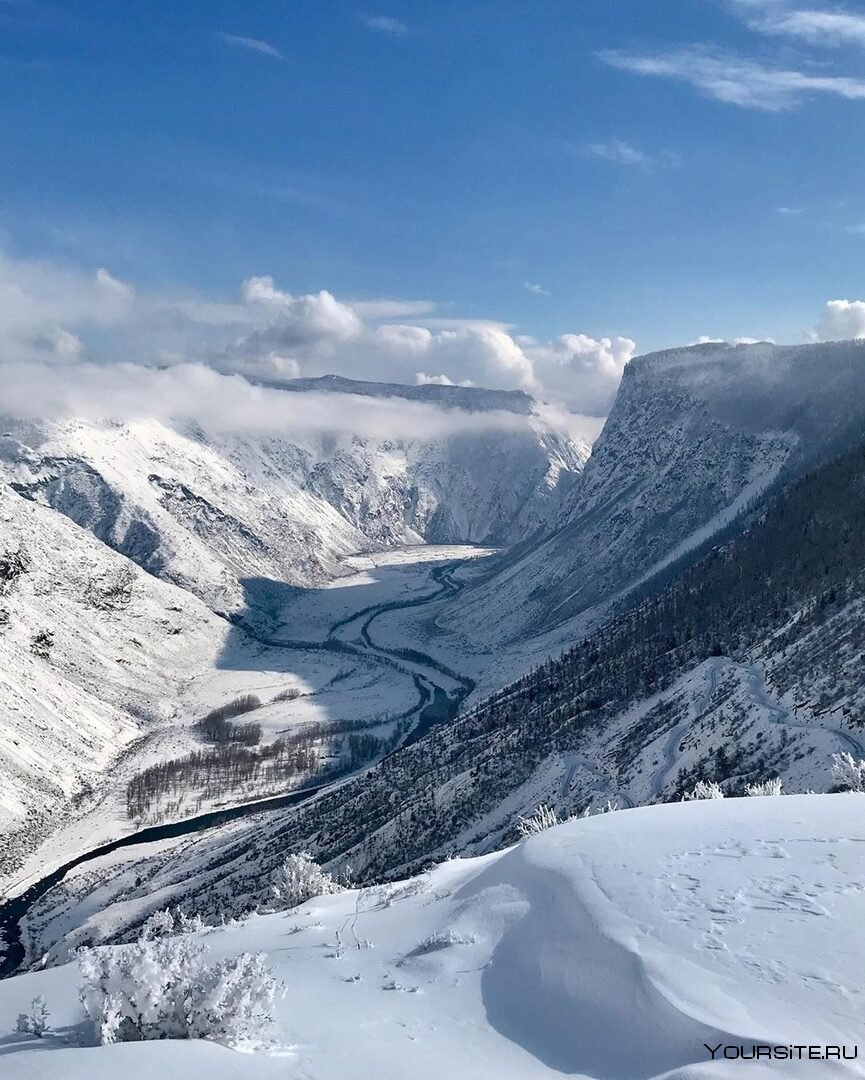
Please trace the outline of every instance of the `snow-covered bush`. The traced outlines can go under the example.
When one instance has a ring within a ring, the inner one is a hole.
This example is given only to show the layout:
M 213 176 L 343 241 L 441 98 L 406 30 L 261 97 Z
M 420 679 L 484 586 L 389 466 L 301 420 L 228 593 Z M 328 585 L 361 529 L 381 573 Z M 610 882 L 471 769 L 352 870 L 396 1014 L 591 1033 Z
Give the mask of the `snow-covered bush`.
M 16 1032 L 24 1034 L 31 1034 L 39 1038 L 43 1037 L 48 1027 L 49 1014 L 46 1002 L 42 995 L 37 995 L 31 1002 L 28 1011 L 18 1015 L 16 1026 Z
M 856 761 L 849 752 L 833 754 L 832 763 L 832 776 L 835 784 L 845 790 L 859 792 L 865 791 L 865 760 Z
M 147 941 L 172 935 L 174 931 L 174 915 L 169 909 L 153 911 L 143 925 L 139 936 L 141 941 Z
M 782 794 L 782 781 L 779 777 L 756 783 L 746 785 L 745 790 L 746 795 L 750 797 L 761 796 L 778 796 Z
M 370 899 L 370 906 L 374 907 L 378 906 L 389 907 L 398 902 L 423 893 L 429 886 L 429 875 L 425 873 L 414 878 L 398 883 L 390 883 L 364 890 L 364 895 L 368 895 Z
M 279 692 L 272 701 L 277 702 L 292 701 L 296 700 L 302 696 L 302 691 L 298 688 L 292 687 Z
M 144 923 L 139 936 L 141 940 L 150 940 L 178 934 L 197 933 L 204 929 L 206 925 L 200 915 L 188 916 L 183 912 L 178 912 L 168 908 L 153 912 Z
M 421 941 L 414 951 L 414 954 L 423 954 L 436 951 L 456 945 L 467 945 L 476 943 L 477 939 L 474 934 L 461 934 L 451 929 L 434 933 Z
M 316 863 L 310 854 L 303 852 L 289 855 L 277 869 L 271 886 L 272 898 L 270 907 L 275 910 L 286 910 L 296 907 L 314 897 L 343 891 L 343 887 Z
M 521 837 L 526 837 L 540 833 L 561 823 L 557 813 L 554 809 L 544 804 L 540 804 L 532 814 L 526 817 L 522 816 L 518 817 L 517 829 Z
M 136 579 L 136 571 L 128 564 L 117 569 L 109 571 L 91 579 L 85 589 L 85 600 L 90 606 L 103 611 L 120 611 L 128 608 L 132 600 Z
M 581 813 L 571 815 L 565 818 L 560 818 L 556 810 L 542 803 L 529 817 L 519 817 L 517 827 L 520 837 L 527 837 L 545 831 L 550 828 L 581 819 L 617 811 L 622 809 L 617 801 L 608 800 L 605 804 L 599 807 L 587 806 Z
M 161 937 L 107 949 L 85 949 L 78 956 L 83 981 L 79 995 L 100 1043 L 195 1038 L 210 1039 L 231 1044 L 261 1042 L 272 1023 L 271 1010 L 277 986 L 261 955 L 242 954 L 209 966 L 206 961 L 207 947 L 191 937 Z
M 0 595 L 8 592 L 20 576 L 28 572 L 30 567 L 30 560 L 27 553 L 20 547 L 17 551 L 7 550 L 0 554 Z
M 717 799 L 723 799 L 725 796 L 723 791 L 717 782 L 700 780 L 690 792 L 686 792 L 683 796 L 683 801 L 693 801 Z
M 54 643 L 54 635 L 52 631 L 48 630 L 41 630 L 31 638 L 30 647 L 31 652 L 36 656 L 45 659 L 49 659 Z

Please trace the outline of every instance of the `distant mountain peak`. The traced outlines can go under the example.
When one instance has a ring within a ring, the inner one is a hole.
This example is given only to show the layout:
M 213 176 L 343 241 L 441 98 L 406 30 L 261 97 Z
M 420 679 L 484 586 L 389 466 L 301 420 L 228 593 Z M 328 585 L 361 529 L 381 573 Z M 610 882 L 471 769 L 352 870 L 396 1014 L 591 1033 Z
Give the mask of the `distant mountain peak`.
M 267 381 L 260 384 L 278 389 L 295 392 L 324 392 L 349 394 L 367 397 L 398 398 L 431 404 L 446 408 L 457 408 L 472 412 L 504 411 L 520 415 L 530 415 L 534 400 L 523 391 L 490 389 L 481 387 L 448 385 L 429 383 L 417 385 L 352 379 L 332 373 L 314 377 L 305 377 L 282 381 Z

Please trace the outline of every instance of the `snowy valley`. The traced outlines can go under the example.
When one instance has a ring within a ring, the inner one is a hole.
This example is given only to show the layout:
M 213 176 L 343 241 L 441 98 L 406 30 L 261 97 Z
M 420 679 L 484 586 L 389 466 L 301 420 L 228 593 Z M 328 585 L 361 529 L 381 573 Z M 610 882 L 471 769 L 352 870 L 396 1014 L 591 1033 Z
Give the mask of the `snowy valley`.
M 221 956 L 262 951 L 287 991 L 269 1042 L 252 1057 L 209 1045 L 184 1048 L 180 1076 L 211 1065 L 231 1075 L 352 1076 L 343 1045 L 328 1039 L 313 1003 L 336 994 L 359 1033 L 378 1022 L 378 995 L 407 1004 L 381 1048 L 362 1051 L 383 1077 L 425 1072 L 413 1054 L 458 1055 L 467 1075 L 722 1076 L 701 1043 L 840 1041 L 851 967 L 819 976 L 825 1001 L 801 1038 L 781 1014 L 799 1008 L 800 976 L 755 953 L 766 910 L 790 914 L 789 934 L 825 903 L 814 844 L 840 844 L 827 825 L 834 814 L 855 834 L 859 796 L 794 794 L 837 790 L 834 755 L 865 759 L 862 673 L 865 344 L 702 346 L 632 360 L 612 412 L 593 448 L 568 423 L 527 398 L 460 387 L 402 387 L 317 379 L 265 390 L 298 401 L 406 402 L 436 422 L 412 440 L 299 429 L 255 436 L 158 420 L 5 420 L 0 453 L 0 686 L 1 933 L 2 1001 L 41 994 L 60 1018 L 42 1047 L 61 1054 L 64 1073 L 112 1067 L 131 1048 L 95 1049 L 75 1003 L 76 951 L 84 946 L 134 948 L 144 925 L 168 907 Z M 333 879 L 353 887 L 288 914 L 267 914 L 285 855 L 307 851 Z M 739 843 L 743 886 L 724 881 L 731 913 L 709 918 L 713 852 Z M 764 879 L 776 906 L 740 899 L 746 878 L 774 844 L 783 870 Z M 567 825 L 517 846 L 521 822 L 541 805 Z M 11 1033 L 6 1047 L 21 1077 L 38 1076 L 33 1044 Z M 731 1011 L 726 988 L 742 965 L 753 967 L 753 1001 Z M 644 920 L 684 889 L 681 935 Z M 609 1044 L 618 1000 L 632 1000 L 633 1040 Z M 792 997 L 776 1010 L 761 1010 L 759 988 L 768 978 Z M 523 1017 L 516 994 L 520 980 L 536 980 L 537 1012 Z M 737 797 L 771 777 L 786 794 L 770 801 Z M 728 797 L 710 805 L 680 804 L 701 783 Z M 578 954 L 609 988 L 595 999 Z M 853 855 L 835 892 L 843 899 L 852 887 Z M 132 1068 L 155 1068 L 160 1049 L 148 1048 Z M 290 1002 L 301 986 L 315 987 L 300 1012 Z M 646 1050 L 647 1033 L 661 1024 L 669 1036 Z M 735 390 L 744 373 L 755 391 L 746 403 Z M 611 909 L 599 915 L 592 888 L 599 887 Z M 650 851 L 671 871 L 651 877 Z M 693 849 L 695 814 L 708 830 Z M 639 924 L 643 949 L 622 927 Z M 715 988 L 694 999 L 698 978 Z

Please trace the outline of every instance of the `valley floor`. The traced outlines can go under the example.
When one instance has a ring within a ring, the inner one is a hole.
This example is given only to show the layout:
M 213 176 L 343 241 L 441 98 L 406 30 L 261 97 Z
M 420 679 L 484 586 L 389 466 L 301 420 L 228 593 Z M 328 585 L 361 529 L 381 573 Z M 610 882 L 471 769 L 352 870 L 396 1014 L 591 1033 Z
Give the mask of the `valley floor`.
M 411 881 L 319 898 L 290 913 L 266 915 L 203 932 L 215 958 L 261 949 L 286 990 L 276 1007 L 276 1029 L 267 1044 L 245 1053 L 205 1042 L 88 1046 L 74 963 L 0 982 L 0 1054 L 3 1074 L 18 1080 L 110 1080 L 153 1076 L 304 1080 L 442 1080 L 532 1080 L 564 1075 L 613 1080 L 702 1080 L 733 1076 L 857 1077 L 865 1075 L 865 1043 L 855 1061 L 808 1060 L 808 1047 L 845 1047 L 851 1054 L 863 1035 L 862 841 L 865 836 L 865 797 L 851 794 L 739 799 L 647 807 L 575 821 L 490 856 L 450 861 Z M 710 1047 L 805 1047 L 805 1060 L 746 1061 L 711 1059 Z M 14 1016 L 42 993 L 51 1012 L 51 1030 L 43 1041 L 13 1033 Z
M 286 786 L 245 784 L 242 791 L 207 799 L 194 789 L 156 804 L 144 819 L 128 819 L 125 794 L 127 781 L 146 766 L 178 757 L 202 746 L 191 725 L 205 712 L 242 694 L 255 694 L 265 703 L 253 715 L 264 731 L 264 744 L 309 725 L 368 721 L 374 734 L 389 735 L 396 721 L 403 718 L 409 730 L 420 723 L 437 698 L 466 692 L 458 679 L 424 661 L 424 640 L 403 632 L 397 641 L 401 648 L 412 648 L 413 658 L 395 661 L 386 654 L 394 641 L 380 647 L 367 636 L 370 617 L 381 608 L 397 616 L 405 606 L 418 613 L 429 598 L 459 590 L 459 583 L 437 582 L 437 571 L 459 567 L 493 554 L 489 548 L 428 545 L 346 557 L 344 574 L 325 588 L 305 591 L 270 582 L 274 599 L 272 645 L 240 631 L 228 631 L 217 660 L 202 656 L 202 670 L 188 681 L 170 719 L 146 732 L 93 786 L 93 792 L 75 808 L 67 807 L 57 815 L 65 819 L 20 865 L 4 873 L 0 860 L 0 888 L 13 897 L 61 865 L 141 826 L 190 818 L 215 808 L 256 801 L 283 794 Z M 279 700 L 278 695 L 289 689 L 300 695 L 293 700 Z M 342 651 L 329 649 L 335 642 Z

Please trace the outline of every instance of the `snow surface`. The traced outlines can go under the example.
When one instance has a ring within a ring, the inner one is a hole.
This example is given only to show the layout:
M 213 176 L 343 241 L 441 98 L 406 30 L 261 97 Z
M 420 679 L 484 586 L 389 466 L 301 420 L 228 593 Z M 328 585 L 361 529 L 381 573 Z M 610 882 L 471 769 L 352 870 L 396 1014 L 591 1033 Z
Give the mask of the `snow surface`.
M 260 916 L 203 934 L 215 958 L 260 949 L 287 990 L 277 1006 L 273 1043 L 251 1054 L 197 1041 L 90 1047 L 77 994 L 78 973 L 74 963 L 0 982 L 0 1052 L 4 1073 L 15 1080 L 190 1077 L 308 1080 L 442 1080 L 531 1080 L 563 1075 L 611 1080 L 702 1080 L 733 1076 L 862 1077 L 863 1061 L 712 1062 L 705 1045 L 854 1046 L 861 1037 L 865 951 L 861 844 L 865 841 L 865 798 L 855 795 L 813 795 L 661 805 L 571 822 L 492 856 L 447 862 L 415 880 L 312 900 L 293 912 Z M 40 992 L 48 1002 L 52 1031 L 44 1041 L 13 1033 L 14 1017 Z

